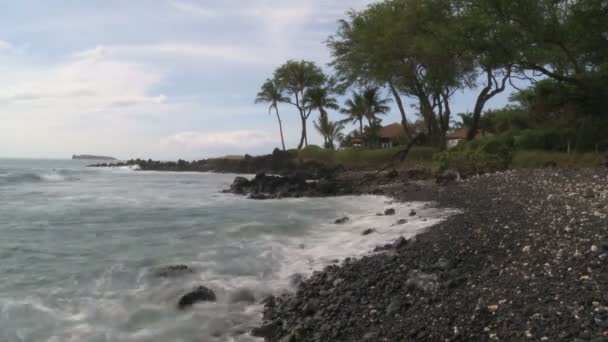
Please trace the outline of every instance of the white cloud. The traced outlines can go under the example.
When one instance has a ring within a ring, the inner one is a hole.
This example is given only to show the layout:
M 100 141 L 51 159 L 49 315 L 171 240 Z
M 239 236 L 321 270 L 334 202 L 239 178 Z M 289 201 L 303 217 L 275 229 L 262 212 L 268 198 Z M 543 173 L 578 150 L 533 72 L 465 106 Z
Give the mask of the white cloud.
M 144 61 L 151 62 L 164 59 L 174 62 L 178 60 L 188 60 L 195 61 L 200 64 L 203 61 L 219 63 L 257 64 L 269 62 L 242 46 L 215 45 L 191 42 L 179 43 L 171 43 L 142 44 L 138 45 L 118 45 L 98 46 L 94 48 L 78 52 L 72 56 L 76 59 L 82 59 L 92 61 L 97 61 L 103 59 L 115 59 Z
M 163 79 L 163 74 L 158 70 L 144 64 L 108 58 L 101 58 L 100 48 L 76 54 L 74 58 L 70 58 L 61 63 L 48 66 L 36 66 L 14 61 L 3 65 L 0 70 L 4 76 L 0 81 L 0 99 L 4 104 L 11 103 L 17 105 L 24 102 L 29 105 L 33 100 L 46 107 L 47 112 L 60 111 L 89 111 L 112 107 L 115 103 L 127 101 L 134 103 L 161 103 L 167 101 L 163 94 L 149 94 L 149 90 Z M 29 110 L 26 106 L 23 110 Z
M 181 132 L 165 138 L 161 141 L 161 145 L 167 147 L 174 147 L 190 149 L 198 149 L 203 150 L 229 148 L 243 149 L 250 148 L 254 148 L 259 146 L 276 142 L 276 138 L 266 131 L 256 130 L 236 130 L 230 131 L 210 133 L 196 132 L 193 131 Z

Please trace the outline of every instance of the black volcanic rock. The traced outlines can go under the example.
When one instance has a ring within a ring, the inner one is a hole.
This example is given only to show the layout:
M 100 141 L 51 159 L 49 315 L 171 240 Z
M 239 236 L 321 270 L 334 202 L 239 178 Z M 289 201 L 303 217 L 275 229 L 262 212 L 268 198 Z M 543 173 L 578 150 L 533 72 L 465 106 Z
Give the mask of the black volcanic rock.
M 183 296 L 181 298 L 178 303 L 178 308 L 182 310 L 186 309 L 199 302 L 216 302 L 216 296 L 214 292 L 208 288 L 204 286 L 199 286 L 199 287 Z

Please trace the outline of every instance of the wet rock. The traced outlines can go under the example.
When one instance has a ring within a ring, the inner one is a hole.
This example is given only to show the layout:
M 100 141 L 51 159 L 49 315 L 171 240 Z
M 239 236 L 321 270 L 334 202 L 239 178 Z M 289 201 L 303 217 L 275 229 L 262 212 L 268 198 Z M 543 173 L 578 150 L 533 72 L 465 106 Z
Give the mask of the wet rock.
M 436 263 L 432 265 L 432 267 L 433 269 L 446 270 L 450 268 L 450 261 L 444 258 L 440 258 Z
M 350 221 L 349 217 L 341 217 L 343 218 L 336 219 L 334 222 L 334 224 L 345 224 L 349 222 Z
M 178 303 L 178 308 L 183 310 L 190 307 L 195 304 L 199 302 L 212 302 L 216 301 L 216 296 L 214 292 L 208 288 L 204 286 L 199 286 L 199 287 L 183 296 L 181 298 Z
M 361 235 L 366 236 L 371 234 L 375 232 L 376 230 L 372 228 L 370 228 L 363 231 Z
M 584 190 L 582 194 L 583 197 L 588 199 L 595 198 L 595 193 L 592 189 L 588 188 Z
M 436 183 L 442 185 L 446 185 L 453 182 L 460 182 L 461 180 L 461 176 L 459 172 L 457 171 L 451 170 L 447 170 L 440 175 L 436 177 Z
M 396 224 L 399 225 L 403 225 L 407 223 L 408 221 L 405 219 L 402 219 L 398 220 Z
M 295 273 L 289 277 L 289 283 L 291 287 L 296 288 L 300 286 L 303 282 L 304 281 L 304 277 L 303 275 L 299 273 Z
M 154 273 L 158 277 L 168 278 L 181 276 L 193 274 L 194 272 L 189 266 L 185 265 L 170 265 L 161 268 Z
M 231 186 L 230 187 L 230 191 L 237 194 L 243 194 L 245 191 L 246 187 L 248 187 L 250 183 L 248 179 L 244 177 L 239 176 L 234 179 L 234 180 Z
M 394 179 L 399 177 L 399 172 L 397 170 L 393 170 L 391 171 L 387 174 L 387 178 L 390 179 Z
M 337 181 L 333 179 L 322 179 L 318 181 L 316 185 L 316 189 L 321 193 L 325 195 L 330 195 L 338 193 L 339 185 Z
M 375 332 L 367 332 L 363 337 L 363 341 L 377 341 L 378 339 L 378 334 Z
M 393 248 L 398 249 L 402 248 L 408 245 L 408 241 L 405 237 L 401 236 L 403 237 L 398 238 L 393 245 Z
M 410 217 L 416 216 L 417 214 L 415 210 L 411 210 L 409 214 Z
M 255 328 L 251 331 L 251 335 L 255 337 L 270 339 L 280 336 L 281 330 L 283 325 L 281 320 L 275 320 L 271 322 L 260 326 Z
M 392 216 L 396 214 L 396 210 L 393 208 L 388 208 L 390 209 L 386 209 L 384 213 L 385 216 Z
M 431 293 L 435 292 L 439 286 L 439 282 L 437 274 L 429 274 L 416 270 L 409 272 L 407 277 L 406 286 L 409 288 L 413 288 L 418 289 L 424 292 Z
M 269 195 L 260 193 L 254 193 L 249 195 L 249 199 L 256 200 L 265 200 L 272 199 L 273 197 Z
M 386 310 L 386 313 L 389 315 L 393 315 L 397 313 L 401 310 L 401 308 L 405 306 L 403 300 L 399 298 L 394 298 L 390 303 Z

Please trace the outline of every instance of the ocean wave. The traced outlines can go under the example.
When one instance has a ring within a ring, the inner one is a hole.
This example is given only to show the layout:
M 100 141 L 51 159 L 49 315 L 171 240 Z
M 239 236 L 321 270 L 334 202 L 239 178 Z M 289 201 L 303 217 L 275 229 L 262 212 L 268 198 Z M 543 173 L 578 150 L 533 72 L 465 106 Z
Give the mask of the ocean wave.
M 0 174 L 0 185 L 13 185 L 27 183 L 58 182 L 73 181 L 81 180 L 76 176 L 76 172 L 69 170 L 60 170 L 50 173 L 40 173 L 32 172 L 16 173 L 12 173 Z

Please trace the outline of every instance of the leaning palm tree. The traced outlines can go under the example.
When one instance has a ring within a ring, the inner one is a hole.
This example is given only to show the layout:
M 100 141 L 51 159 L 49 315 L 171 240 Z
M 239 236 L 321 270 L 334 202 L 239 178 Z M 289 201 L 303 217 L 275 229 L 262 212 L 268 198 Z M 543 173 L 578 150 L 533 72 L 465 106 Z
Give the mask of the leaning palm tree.
M 331 96 L 327 88 L 321 87 L 316 87 L 308 90 L 306 94 L 307 109 L 318 110 L 321 117 L 322 116 L 327 116 L 327 112 L 326 109 L 332 109 L 336 110 L 339 109 L 336 98 Z
M 378 115 L 384 115 L 390 111 L 390 107 L 388 105 L 392 100 L 389 98 L 381 98 L 381 89 L 377 86 L 370 86 L 365 89 L 362 95 L 365 101 L 366 111 L 365 115 L 371 128 L 373 123 L 379 121 Z
M 354 91 L 353 91 L 351 99 L 348 99 L 345 103 L 345 108 L 341 109 L 341 113 L 348 116 L 343 122 L 359 123 L 360 130 L 360 134 L 363 135 L 363 120 L 366 116 L 367 110 L 366 106 L 365 99 L 362 95 Z
M 309 89 L 306 93 L 305 98 L 307 105 L 307 110 L 319 110 L 319 123 L 320 127 L 325 127 L 326 124 L 329 123 L 328 114 L 326 108 L 335 110 L 340 109 L 335 98 L 331 96 L 327 88 L 319 87 Z M 323 136 L 325 145 L 328 146 L 329 144 L 327 136 L 322 132 L 325 132 L 325 129 L 321 130 L 317 127 L 317 123 L 315 123 L 315 126 L 322 136 Z
M 270 103 L 268 111 L 270 116 L 273 108 L 275 110 L 279 125 L 282 145 L 284 151 L 286 149 L 285 146 L 282 127 L 282 122 L 279 114 L 278 107 L 278 102 L 288 102 L 289 98 L 283 95 L 283 90 L 276 80 L 267 79 L 267 81 L 262 85 L 261 90 L 256 97 L 255 103 Z

